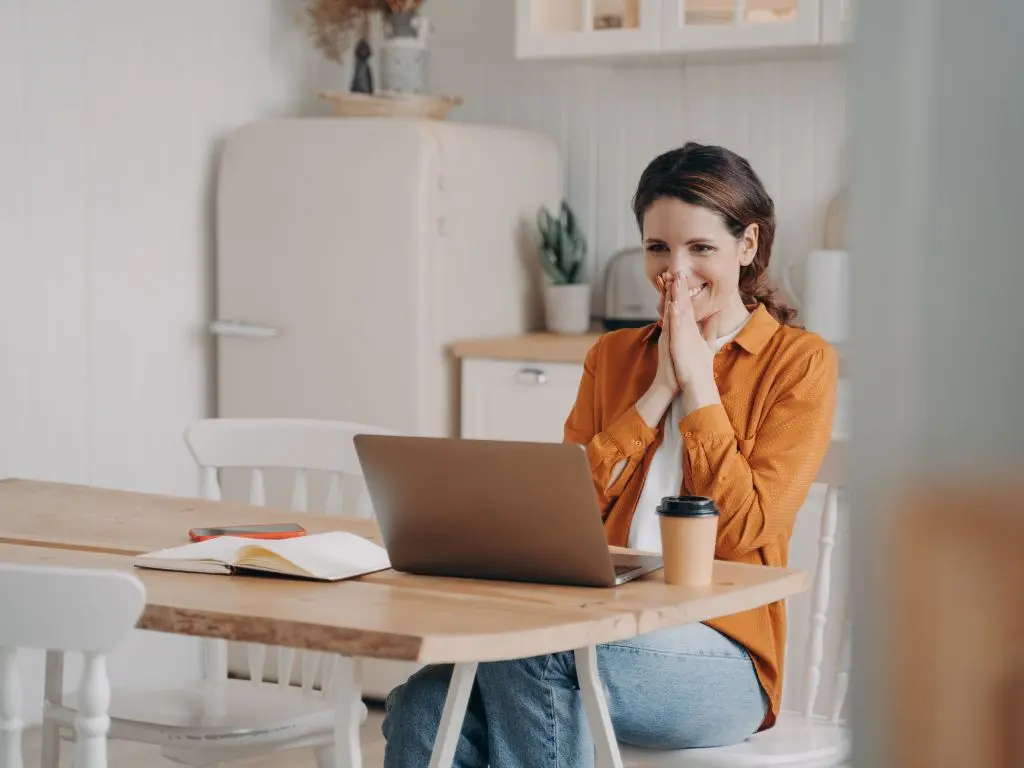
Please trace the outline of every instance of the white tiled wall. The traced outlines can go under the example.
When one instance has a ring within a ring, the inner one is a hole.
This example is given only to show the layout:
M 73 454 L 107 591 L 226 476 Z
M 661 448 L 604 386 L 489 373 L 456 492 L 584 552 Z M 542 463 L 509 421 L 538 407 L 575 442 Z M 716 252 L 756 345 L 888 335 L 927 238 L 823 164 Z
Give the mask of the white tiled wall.
M 691 140 L 723 144 L 748 158 L 774 197 L 780 217 L 775 259 L 797 261 L 821 242 L 825 206 L 838 187 L 842 163 L 845 86 L 842 66 L 835 56 L 756 63 L 684 65 L 674 61 L 620 65 L 517 61 L 513 57 L 514 3 L 510 0 L 431 0 L 424 9 L 437 27 L 431 42 L 431 90 L 464 98 L 466 104 L 452 115 L 457 119 L 503 123 L 541 130 L 559 139 L 564 151 L 569 200 L 586 224 L 598 279 L 601 265 L 617 250 L 640 242 L 628 205 L 643 167 L 658 153 Z

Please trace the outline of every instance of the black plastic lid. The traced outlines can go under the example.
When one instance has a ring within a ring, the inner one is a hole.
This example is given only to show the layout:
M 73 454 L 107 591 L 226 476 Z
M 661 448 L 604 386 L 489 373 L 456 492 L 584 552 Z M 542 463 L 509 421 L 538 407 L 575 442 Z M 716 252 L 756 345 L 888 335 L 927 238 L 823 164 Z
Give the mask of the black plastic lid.
M 699 496 L 669 496 L 663 498 L 657 510 L 657 514 L 672 517 L 700 517 L 719 516 L 719 511 L 715 503 L 711 498 Z

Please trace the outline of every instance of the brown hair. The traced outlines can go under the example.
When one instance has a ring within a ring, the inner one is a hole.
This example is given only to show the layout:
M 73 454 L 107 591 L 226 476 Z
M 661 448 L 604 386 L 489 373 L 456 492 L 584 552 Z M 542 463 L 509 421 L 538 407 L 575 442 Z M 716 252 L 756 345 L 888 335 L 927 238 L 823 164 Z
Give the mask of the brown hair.
M 746 159 L 723 147 L 689 142 L 683 147 L 666 152 L 654 159 L 643 172 L 633 199 L 632 207 L 642 234 L 644 214 L 657 199 L 673 198 L 714 211 L 721 217 L 727 229 L 735 237 L 739 239 L 749 224 L 758 224 L 758 241 L 757 250 L 751 264 L 740 268 L 739 291 L 745 303 L 757 302 L 763 305 L 775 319 L 784 324 L 792 324 L 797 311 L 775 298 L 775 291 L 766 278 L 776 228 L 774 204 L 760 180 Z

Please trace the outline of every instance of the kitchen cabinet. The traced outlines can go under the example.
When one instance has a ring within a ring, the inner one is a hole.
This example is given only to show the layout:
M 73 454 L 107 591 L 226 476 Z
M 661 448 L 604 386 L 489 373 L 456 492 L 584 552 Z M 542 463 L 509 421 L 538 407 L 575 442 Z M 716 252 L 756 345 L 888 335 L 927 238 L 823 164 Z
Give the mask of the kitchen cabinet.
M 584 57 L 656 53 L 661 47 L 661 0 L 516 0 L 516 56 L 521 59 L 539 58 Z
M 547 442 L 561 442 L 564 423 L 574 403 L 583 371 L 582 364 L 567 362 L 540 362 L 529 360 L 481 359 L 467 358 L 462 361 L 461 386 L 461 438 Z
M 667 52 L 725 51 L 775 47 L 814 46 L 820 42 L 820 26 L 821 0 L 663 0 L 662 49 Z
M 814 48 L 846 42 L 849 37 L 850 0 L 516 0 L 516 56 L 521 59 L 568 58 L 610 58 L 628 56 L 651 56 L 770 49 Z

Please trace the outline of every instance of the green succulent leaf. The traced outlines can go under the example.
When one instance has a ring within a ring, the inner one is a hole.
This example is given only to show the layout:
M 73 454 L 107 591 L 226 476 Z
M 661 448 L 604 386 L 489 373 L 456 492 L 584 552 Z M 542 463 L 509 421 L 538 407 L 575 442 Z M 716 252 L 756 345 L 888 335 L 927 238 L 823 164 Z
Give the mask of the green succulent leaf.
M 586 238 L 578 226 L 578 220 L 566 201 L 562 200 L 556 217 L 543 205 L 537 213 L 537 224 L 541 237 L 540 249 L 542 266 L 554 283 L 559 284 L 573 283 L 582 278 L 582 267 L 586 259 L 587 247 Z

